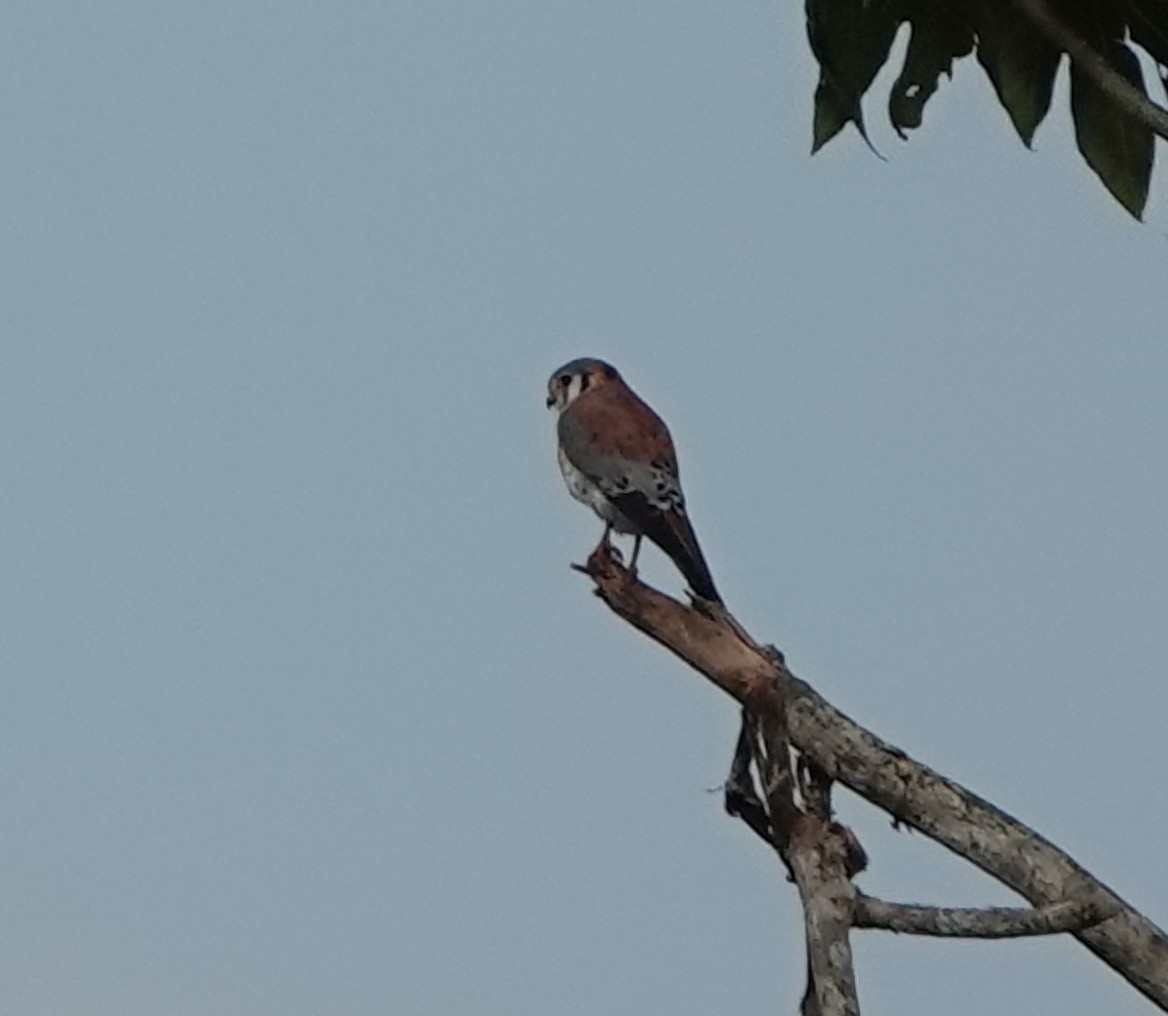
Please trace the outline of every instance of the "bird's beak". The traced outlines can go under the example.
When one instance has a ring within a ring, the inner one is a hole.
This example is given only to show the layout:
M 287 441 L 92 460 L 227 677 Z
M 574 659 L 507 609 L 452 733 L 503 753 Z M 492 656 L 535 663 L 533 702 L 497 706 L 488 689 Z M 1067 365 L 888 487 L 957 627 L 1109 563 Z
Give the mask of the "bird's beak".
M 546 400 L 546 405 L 549 409 L 553 407 L 556 401 L 554 396 L 549 394 Z

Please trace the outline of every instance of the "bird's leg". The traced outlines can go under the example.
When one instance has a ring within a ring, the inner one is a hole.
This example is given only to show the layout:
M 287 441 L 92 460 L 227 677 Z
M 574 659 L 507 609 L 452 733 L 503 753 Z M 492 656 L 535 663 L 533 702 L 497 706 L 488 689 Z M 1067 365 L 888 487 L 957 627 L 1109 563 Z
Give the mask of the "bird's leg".
M 631 575 L 635 578 L 637 571 L 636 566 L 642 539 L 642 533 L 636 533 L 634 537 L 634 545 L 628 569 Z
M 605 557 L 614 560 L 618 563 L 623 565 L 623 555 L 619 548 L 612 543 L 610 538 L 613 530 L 613 525 L 607 522 L 603 534 L 594 553 L 602 554 Z

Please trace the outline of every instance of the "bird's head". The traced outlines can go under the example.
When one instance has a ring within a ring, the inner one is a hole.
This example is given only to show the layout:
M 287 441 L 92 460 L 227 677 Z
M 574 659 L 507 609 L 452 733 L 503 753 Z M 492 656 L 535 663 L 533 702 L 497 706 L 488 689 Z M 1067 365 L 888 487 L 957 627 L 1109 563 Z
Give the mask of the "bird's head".
M 592 358 L 581 358 L 569 362 L 553 372 L 548 382 L 546 403 L 549 408 L 554 408 L 561 413 L 578 397 L 584 392 L 619 379 L 620 375 L 616 369 L 606 362 Z

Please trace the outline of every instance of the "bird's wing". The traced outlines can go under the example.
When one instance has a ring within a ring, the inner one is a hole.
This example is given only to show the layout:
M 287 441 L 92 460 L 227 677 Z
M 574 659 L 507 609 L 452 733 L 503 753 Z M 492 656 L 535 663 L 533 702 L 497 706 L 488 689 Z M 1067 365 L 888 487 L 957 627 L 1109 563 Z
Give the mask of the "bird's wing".
M 595 483 L 609 498 L 637 492 L 659 510 L 684 509 L 684 497 L 681 490 L 675 453 L 668 429 L 650 408 L 626 388 L 606 387 L 579 397 L 558 419 L 558 435 L 561 449 L 573 465 Z

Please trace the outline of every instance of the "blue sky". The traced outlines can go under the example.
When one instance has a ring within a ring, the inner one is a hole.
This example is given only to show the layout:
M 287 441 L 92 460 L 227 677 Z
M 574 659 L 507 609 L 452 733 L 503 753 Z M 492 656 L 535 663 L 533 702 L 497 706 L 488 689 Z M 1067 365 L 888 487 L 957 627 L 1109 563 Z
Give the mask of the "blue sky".
M 0 1011 L 39 1014 L 524 1014 L 793 1012 L 803 985 L 797 894 L 717 796 L 736 733 L 732 704 L 608 614 L 569 568 L 598 538 L 599 524 L 561 489 L 543 383 L 553 367 L 579 354 L 608 357 L 672 425 L 692 513 L 720 588 L 735 613 L 846 713 L 1039 829 L 1161 924 L 1168 919 L 1161 855 L 1168 586 L 1164 185 L 1155 179 L 1145 226 L 1133 224 L 1076 157 L 1062 90 L 1031 154 L 1019 144 L 978 68 L 962 64 L 928 106 L 925 127 L 905 146 L 885 126 L 881 85 L 868 111 L 881 162 L 851 133 L 809 158 L 813 70 L 798 4 L 540 3 L 10 5 L 1 45 L 0 250 L 5 288 L 0 374 L 4 461 L 0 753 L 6 819 L 0 858 Z M 1072 940 L 971 945 L 865 934 L 854 936 L 866 1013 L 1145 1013 L 1151 1007 Z M 837 804 L 872 856 L 860 886 L 888 898 L 967 905 L 1012 902 L 1006 891 L 842 791 Z M 645 576 L 675 592 L 681 582 L 659 555 L 645 551 Z

